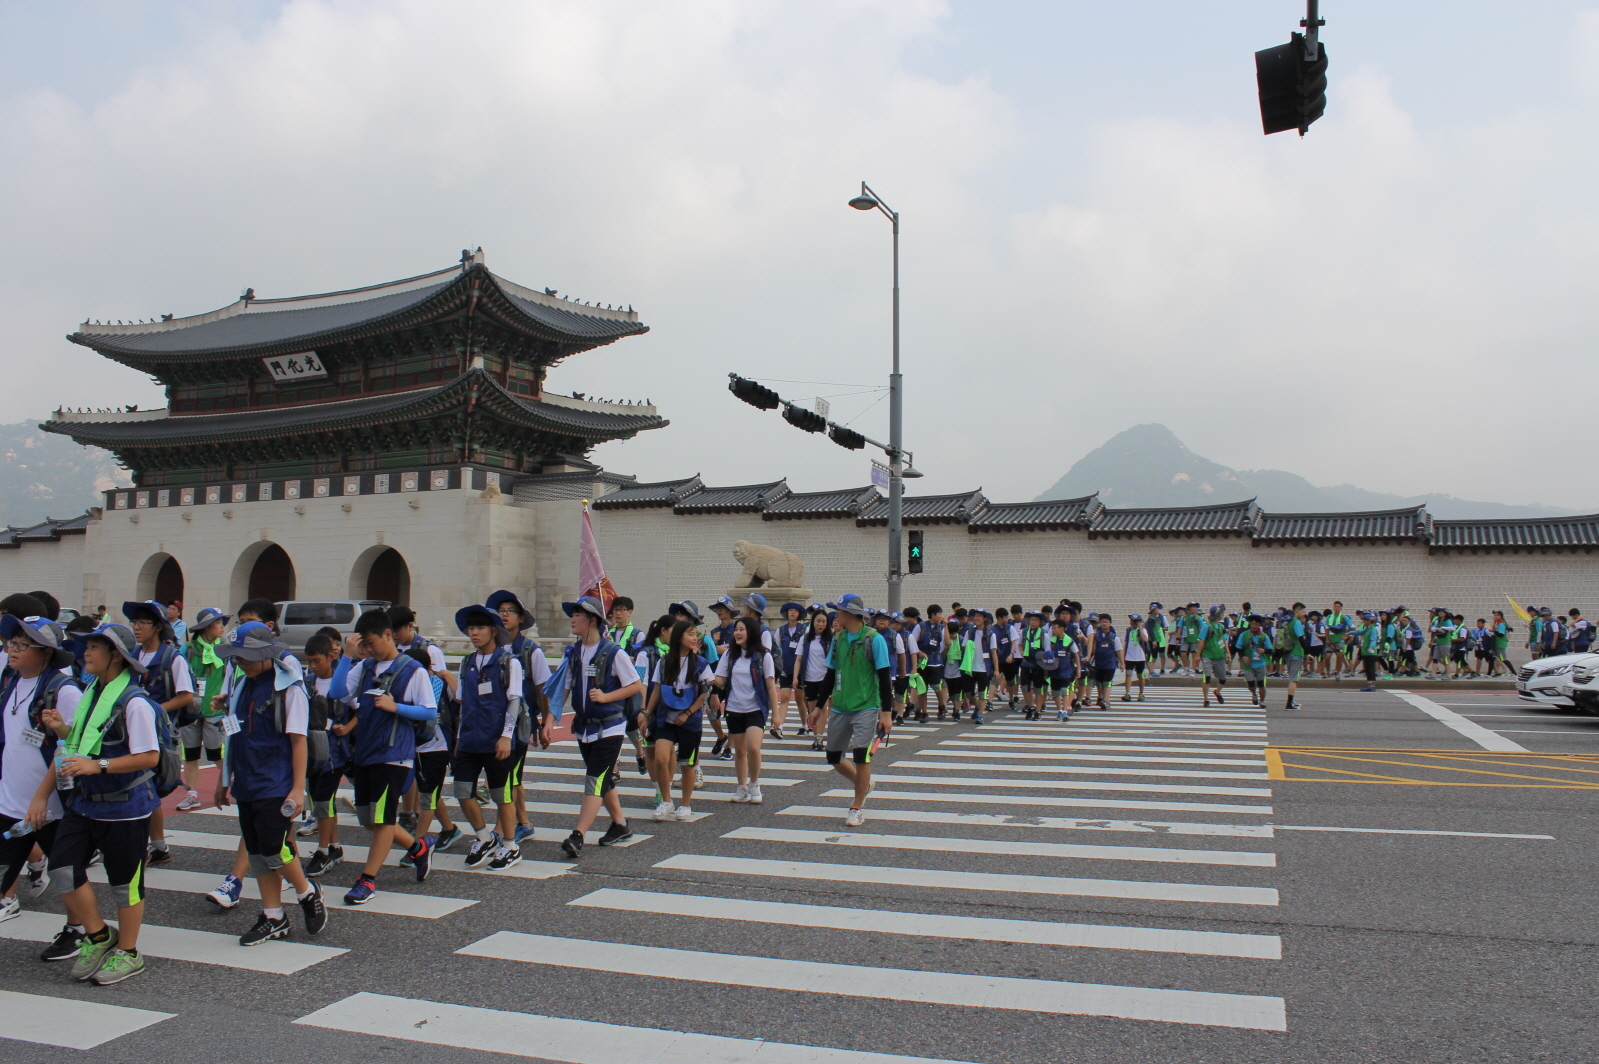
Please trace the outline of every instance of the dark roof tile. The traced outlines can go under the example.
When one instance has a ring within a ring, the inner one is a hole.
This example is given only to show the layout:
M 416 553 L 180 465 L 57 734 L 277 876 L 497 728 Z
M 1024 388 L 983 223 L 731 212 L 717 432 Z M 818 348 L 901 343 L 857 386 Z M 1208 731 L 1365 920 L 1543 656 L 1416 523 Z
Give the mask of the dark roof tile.
M 762 515 L 764 520 L 856 517 L 882 498 L 874 486 L 822 492 L 793 493 L 767 506 Z
M 1135 536 L 1250 535 L 1258 525 L 1260 511 L 1254 500 L 1202 507 L 1105 509 L 1093 521 L 1089 534 L 1090 539 L 1110 536 Z
M 679 480 L 632 484 L 593 502 L 593 508 L 599 510 L 672 506 L 704 488 L 699 475 Z
M 674 512 L 680 514 L 745 512 L 762 511 L 766 506 L 787 496 L 789 492 L 785 479 L 769 483 L 716 488 L 706 487 L 674 505 Z
M 902 519 L 903 523 L 930 524 L 965 523 L 989 504 L 979 488 L 969 492 L 932 496 L 907 496 L 902 499 Z M 880 499 L 856 519 L 859 526 L 888 525 L 888 499 Z
M 1558 518 L 1463 521 L 1433 521 L 1432 526 L 1432 550 L 1487 549 L 1491 550 L 1518 549 L 1586 549 L 1599 547 L 1599 514 Z
M 1423 506 L 1402 509 L 1364 512 L 1288 514 L 1262 513 L 1255 539 L 1262 543 L 1293 541 L 1427 539 L 1432 519 Z
M 1081 498 L 1015 503 L 991 503 L 968 522 L 969 532 L 1052 530 L 1087 528 L 1105 508 L 1096 494 Z

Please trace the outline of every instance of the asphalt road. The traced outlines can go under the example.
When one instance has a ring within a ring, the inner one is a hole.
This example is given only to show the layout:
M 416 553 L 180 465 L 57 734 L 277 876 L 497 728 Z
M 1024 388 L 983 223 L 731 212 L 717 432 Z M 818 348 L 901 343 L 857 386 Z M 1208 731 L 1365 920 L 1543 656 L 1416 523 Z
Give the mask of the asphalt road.
M 1509 694 L 1472 694 L 1467 684 L 1411 702 L 1393 693 L 1309 692 L 1300 711 L 1252 711 L 1240 691 L 1207 712 L 1192 692 L 1170 689 L 1059 725 L 996 712 L 979 731 L 963 721 L 900 734 L 873 762 L 880 779 L 865 827 L 845 831 L 837 778 L 800 742 L 768 757 L 763 805 L 730 804 L 732 763 L 709 763 L 715 777 L 695 823 L 636 821 L 640 842 L 563 862 L 552 840 L 527 845 L 522 879 L 441 869 L 420 885 L 399 869 L 384 870 L 381 896 L 414 916 L 335 907 L 325 934 L 243 950 L 231 941 L 255 919 L 255 902 L 218 915 L 198 895 L 228 869 L 234 820 L 204 813 L 173 817 L 177 875 L 152 874 L 146 924 L 148 974 L 111 989 L 79 985 L 34 954 L 62 920 L 51 897 L 1 927 L 0 1009 L 0 1042 L 0 1060 L 465 1061 L 847 1062 L 881 1064 L 913 1058 L 1008 1064 L 1079 1062 L 1585 1061 L 1599 1058 L 1599 1031 L 1591 1020 L 1599 920 L 1593 915 L 1599 720 L 1524 708 Z M 570 757 L 531 757 L 531 801 L 574 806 L 579 782 Z M 558 808 L 533 814 L 552 839 L 569 829 L 571 816 Z M 336 900 L 356 873 L 348 863 L 323 880 Z M 623 804 L 643 813 L 651 796 L 627 794 Z

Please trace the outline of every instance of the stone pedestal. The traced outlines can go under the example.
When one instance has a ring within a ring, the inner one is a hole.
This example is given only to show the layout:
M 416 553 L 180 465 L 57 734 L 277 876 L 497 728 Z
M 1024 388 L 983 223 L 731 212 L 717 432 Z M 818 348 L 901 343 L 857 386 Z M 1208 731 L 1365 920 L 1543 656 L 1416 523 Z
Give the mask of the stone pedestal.
M 732 588 L 727 591 L 728 597 L 738 604 L 742 604 L 743 600 L 752 594 L 758 593 L 766 599 L 768 605 L 763 613 L 763 619 L 768 622 L 782 622 L 781 607 L 787 602 L 796 602 L 805 607 L 815 600 L 815 590 L 808 588 L 763 587 L 754 588 Z

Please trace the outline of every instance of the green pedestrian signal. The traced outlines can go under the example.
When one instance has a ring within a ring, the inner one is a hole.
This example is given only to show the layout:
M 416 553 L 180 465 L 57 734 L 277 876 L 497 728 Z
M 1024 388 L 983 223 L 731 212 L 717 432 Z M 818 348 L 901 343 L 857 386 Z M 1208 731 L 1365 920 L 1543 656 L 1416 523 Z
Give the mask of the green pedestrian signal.
M 920 530 L 909 530 L 907 534 L 908 543 L 907 572 L 913 574 L 923 572 L 924 556 L 924 532 Z

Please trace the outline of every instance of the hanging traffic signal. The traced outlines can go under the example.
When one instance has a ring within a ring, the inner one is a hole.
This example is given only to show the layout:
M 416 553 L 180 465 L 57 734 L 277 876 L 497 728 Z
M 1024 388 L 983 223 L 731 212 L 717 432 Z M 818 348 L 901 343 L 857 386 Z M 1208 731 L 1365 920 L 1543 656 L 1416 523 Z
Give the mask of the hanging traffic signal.
M 782 415 L 785 420 L 796 427 L 811 433 L 822 432 L 827 429 L 828 423 L 821 415 L 810 410 L 793 404 L 786 404 Z
M 749 404 L 763 410 L 775 409 L 781 401 L 777 393 L 755 381 L 738 376 L 730 373 L 729 389 L 736 397 Z
M 1260 106 L 1264 133 L 1268 134 L 1298 128 L 1302 137 L 1312 122 L 1323 116 L 1326 104 L 1327 58 L 1325 46 L 1318 41 L 1308 46 L 1304 34 L 1294 33 L 1290 43 L 1255 52 Z M 1314 47 L 1316 57 L 1306 60 L 1308 49 Z
M 865 439 L 861 434 L 840 425 L 834 424 L 830 430 L 829 435 L 833 442 L 842 447 L 853 450 L 863 449 L 865 445 Z
M 924 554 L 924 532 L 920 530 L 907 530 L 907 573 L 914 574 L 923 572 Z

